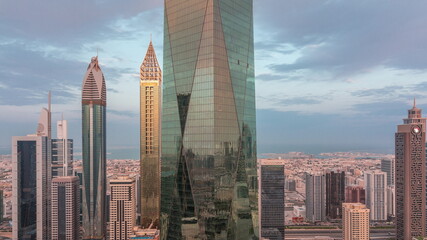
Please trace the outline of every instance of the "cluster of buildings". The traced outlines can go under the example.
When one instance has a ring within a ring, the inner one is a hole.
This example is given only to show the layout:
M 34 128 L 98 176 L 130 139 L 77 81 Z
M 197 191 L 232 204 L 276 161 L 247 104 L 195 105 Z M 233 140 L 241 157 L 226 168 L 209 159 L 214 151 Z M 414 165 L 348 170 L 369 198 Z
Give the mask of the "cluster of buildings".
M 231 2 L 225 1 L 188 1 L 180 2 L 166 0 L 165 5 L 164 72 L 161 71 L 151 41 L 140 69 L 140 171 L 139 179 L 123 174 L 107 178 L 106 146 L 107 86 L 97 56 L 92 58 L 83 79 L 81 100 L 82 106 L 82 168 L 73 169 L 73 141 L 67 137 L 67 124 L 65 120 L 58 122 L 57 138 L 52 138 L 50 98 L 49 107 L 42 110 L 36 133 L 25 136 L 17 136 L 12 138 L 12 203 L 13 239 L 115 239 L 158 239 L 160 234 L 163 239 L 254 239 L 259 237 L 255 113 L 254 53 L 252 1 Z
M 252 1 L 179 1 L 165 0 L 164 70 L 162 74 L 151 41 L 140 69 L 140 177 L 130 175 L 125 172 L 107 178 L 106 146 L 107 88 L 97 57 L 92 58 L 83 80 L 82 91 L 82 164 L 78 169 L 73 169 L 73 141 L 67 136 L 67 121 L 62 119 L 57 124 L 57 138 L 52 138 L 50 95 L 48 108 L 42 109 L 36 132 L 26 136 L 12 137 L 12 239 L 84 239 L 88 240 L 169 239 L 285 239 L 286 192 L 298 192 L 304 204 L 294 209 L 297 217 L 309 222 L 342 222 L 344 239 L 369 239 L 369 226 L 372 221 L 384 222 L 395 218 L 397 239 L 408 239 L 426 235 L 426 167 L 425 118 L 421 118 L 421 110 L 414 106 L 397 130 L 395 160 L 383 158 L 379 169 L 373 159 L 357 160 L 360 164 L 354 166 L 354 159 L 341 161 L 314 159 L 309 155 L 292 153 L 293 159 L 303 158 L 305 164 L 288 169 L 284 160 L 270 160 L 257 162 L 256 151 L 254 57 Z

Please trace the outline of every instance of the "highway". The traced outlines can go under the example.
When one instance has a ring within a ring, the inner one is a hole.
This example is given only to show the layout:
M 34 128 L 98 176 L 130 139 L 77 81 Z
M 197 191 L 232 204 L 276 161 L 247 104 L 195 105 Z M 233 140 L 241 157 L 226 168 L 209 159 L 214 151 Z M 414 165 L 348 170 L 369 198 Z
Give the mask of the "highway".
M 285 240 L 292 240 L 315 239 L 321 237 L 329 237 L 333 239 L 342 239 L 342 230 L 338 229 L 285 229 Z M 394 229 L 372 229 L 370 239 L 386 240 L 394 237 L 395 233 L 394 234 Z

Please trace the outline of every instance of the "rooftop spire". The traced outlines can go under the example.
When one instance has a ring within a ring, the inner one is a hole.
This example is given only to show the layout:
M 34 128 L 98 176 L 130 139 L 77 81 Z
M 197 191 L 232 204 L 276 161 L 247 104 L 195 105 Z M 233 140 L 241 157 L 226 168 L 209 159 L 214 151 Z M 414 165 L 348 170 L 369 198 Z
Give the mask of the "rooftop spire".
M 161 81 L 161 71 L 155 52 L 151 39 L 147 50 L 146 55 L 140 68 L 140 80 L 143 81 Z
M 413 108 L 416 108 L 416 98 L 414 96 L 413 104 Z

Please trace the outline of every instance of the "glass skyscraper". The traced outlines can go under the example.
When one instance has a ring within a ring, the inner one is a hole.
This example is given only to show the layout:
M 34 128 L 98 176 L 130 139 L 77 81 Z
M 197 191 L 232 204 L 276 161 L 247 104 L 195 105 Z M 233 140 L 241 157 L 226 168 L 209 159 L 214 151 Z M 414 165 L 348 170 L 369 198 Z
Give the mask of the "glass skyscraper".
M 255 99 L 252 0 L 185 0 L 179 1 L 165 0 L 164 56 L 162 132 L 161 205 L 161 239 L 258 239 L 258 203 L 256 163 Z
M 106 228 L 106 218 L 105 214 L 106 210 L 105 204 L 106 188 L 106 88 L 104 76 L 99 66 L 97 57 L 93 57 L 89 65 L 83 81 L 82 98 L 82 136 L 83 170 L 83 192 L 82 196 L 83 230 L 83 239 L 104 239 Z

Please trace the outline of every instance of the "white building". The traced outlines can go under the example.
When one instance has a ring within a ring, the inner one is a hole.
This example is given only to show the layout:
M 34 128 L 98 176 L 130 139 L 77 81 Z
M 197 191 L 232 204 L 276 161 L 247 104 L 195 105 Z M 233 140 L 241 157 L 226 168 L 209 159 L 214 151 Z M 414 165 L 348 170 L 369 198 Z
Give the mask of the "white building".
M 387 211 L 387 173 L 377 170 L 372 171 L 367 171 L 364 176 L 365 182 L 366 205 L 370 210 L 371 221 L 386 221 L 388 216 Z

